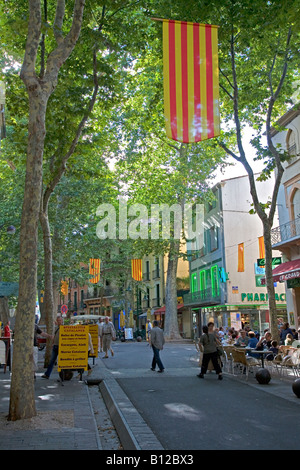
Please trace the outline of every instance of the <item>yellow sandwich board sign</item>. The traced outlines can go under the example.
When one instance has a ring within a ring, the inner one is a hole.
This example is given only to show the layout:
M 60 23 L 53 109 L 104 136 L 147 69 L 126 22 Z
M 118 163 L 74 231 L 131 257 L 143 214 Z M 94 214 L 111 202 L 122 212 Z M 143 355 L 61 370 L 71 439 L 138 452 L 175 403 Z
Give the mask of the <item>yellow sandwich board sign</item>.
M 89 332 L 91 336 L 92 343 L 94 352 L 94 354 L 90 352 L 89 356 L 92 357 L 98 357 L 98 325 L 96 324 L 90 324 L 88 325 L 89 329 Z
M 82 369 L 87 370 L 88 366 L 88 339 L 89 329 L 87 325 L 64 325 L 60 327 L 59 344 L 58 367 L 58 371 L 65 369 Z

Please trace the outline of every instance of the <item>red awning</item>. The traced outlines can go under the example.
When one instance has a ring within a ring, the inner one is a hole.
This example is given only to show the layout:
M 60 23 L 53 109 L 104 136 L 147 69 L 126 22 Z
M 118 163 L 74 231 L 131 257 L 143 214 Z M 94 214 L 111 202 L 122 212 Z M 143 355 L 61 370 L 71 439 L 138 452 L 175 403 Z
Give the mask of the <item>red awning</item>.
M 166 307 L 164 306 L 154 311 L 154 315 L 161 313 L 165 314 Z M 181 309 L 183 306 L 184 308 L 184 304 L 178 304 L 177 306 L 177 310 Z
M 278 282 L 276 281 L 283 282 L 289 280 L 289 279 L 300 278 L 300 259 L 296 259 L 288 262 L 283 263 L 274 268 L 272 272 L 274 282 Z M 262 284 L 265 284 L 265 278 L 262 279 Z

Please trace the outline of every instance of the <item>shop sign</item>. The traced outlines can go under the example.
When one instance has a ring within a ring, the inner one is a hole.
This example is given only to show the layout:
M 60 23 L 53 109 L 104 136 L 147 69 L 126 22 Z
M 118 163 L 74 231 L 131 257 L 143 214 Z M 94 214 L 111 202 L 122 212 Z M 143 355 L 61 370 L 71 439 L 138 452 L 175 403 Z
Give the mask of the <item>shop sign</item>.
M 265 267 L 263 266 L 258 266 L 257 262 L 256 264 L 255 262 L 254 265 L 255 275 L 259 275 L 261 276 L 265 275 Z
M 255 277 L 255 281 L 256 287 L 264 287 L 265 289 L 265 285 L 262 284 L 262 280 L 264 277 L 265 276 L 256 275 Z
M 272 266 L 280 265 L 282 262 L 282 258 L 280 257 L 273 257 L 272 260 Z M 264 267 L 265 265 L 265 258 L 259 258 L 258 260 L 257 258 L 257 263 L 258 267 Z
M 244 302 L 245 300 L 249 302 L 267 302 L 268 300 L 268 294 L 262 293 L 242 293 L 241 296 L 241 301 Z M 276 293 L 275 294 L 275 300 L 278 301 L 285 302 L 286 298 L 285 293 L 280 294 Z
M 82 369 L 87 370 L 88 366 L 88 341 L 89 327 L 86 325 L 60 325 L 59 344 L 58 370 L 67 369 Z
M 280 275 L 279 280 L 280 282 L 287 281 L 291 279 L 300 278 L 300 271 L 298 270 L 296 271 Z

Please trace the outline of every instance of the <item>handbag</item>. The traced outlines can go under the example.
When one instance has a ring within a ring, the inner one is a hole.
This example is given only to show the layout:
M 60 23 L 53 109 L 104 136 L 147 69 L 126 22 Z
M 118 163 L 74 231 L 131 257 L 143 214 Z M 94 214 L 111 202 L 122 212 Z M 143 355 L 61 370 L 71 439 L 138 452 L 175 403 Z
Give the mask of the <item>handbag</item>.
M 217 353 L 220 358 L 222 356 L 224 352 L 222 347 L 221 346 L 217 346 Z

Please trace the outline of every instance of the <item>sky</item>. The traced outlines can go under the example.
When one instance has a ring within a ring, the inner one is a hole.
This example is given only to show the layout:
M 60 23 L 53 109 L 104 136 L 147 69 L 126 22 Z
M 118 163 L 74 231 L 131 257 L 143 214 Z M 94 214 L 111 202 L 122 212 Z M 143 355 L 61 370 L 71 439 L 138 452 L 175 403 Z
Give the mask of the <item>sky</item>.
M 232 158 L 233 157 L 228 156 L 228 162 L 234 165 L 229 166 L 222 171 L 217 169 L 214 173 L 213 185 L 221 181 L 221 180 L 228 179 L 240 176 L 247 175 L 247 173 L 243 165 Z M 245 132 L 244 131 L 243 143 L 246 154 L 247 159 L 250 165 L 253 169 L 255 173 L 260 173 L 264 167 L 263 161 L 254 161 L 255 153 L 255 149 L 251 146 L 250 142 L 252 134 L 251 128 L 247 128 Z

